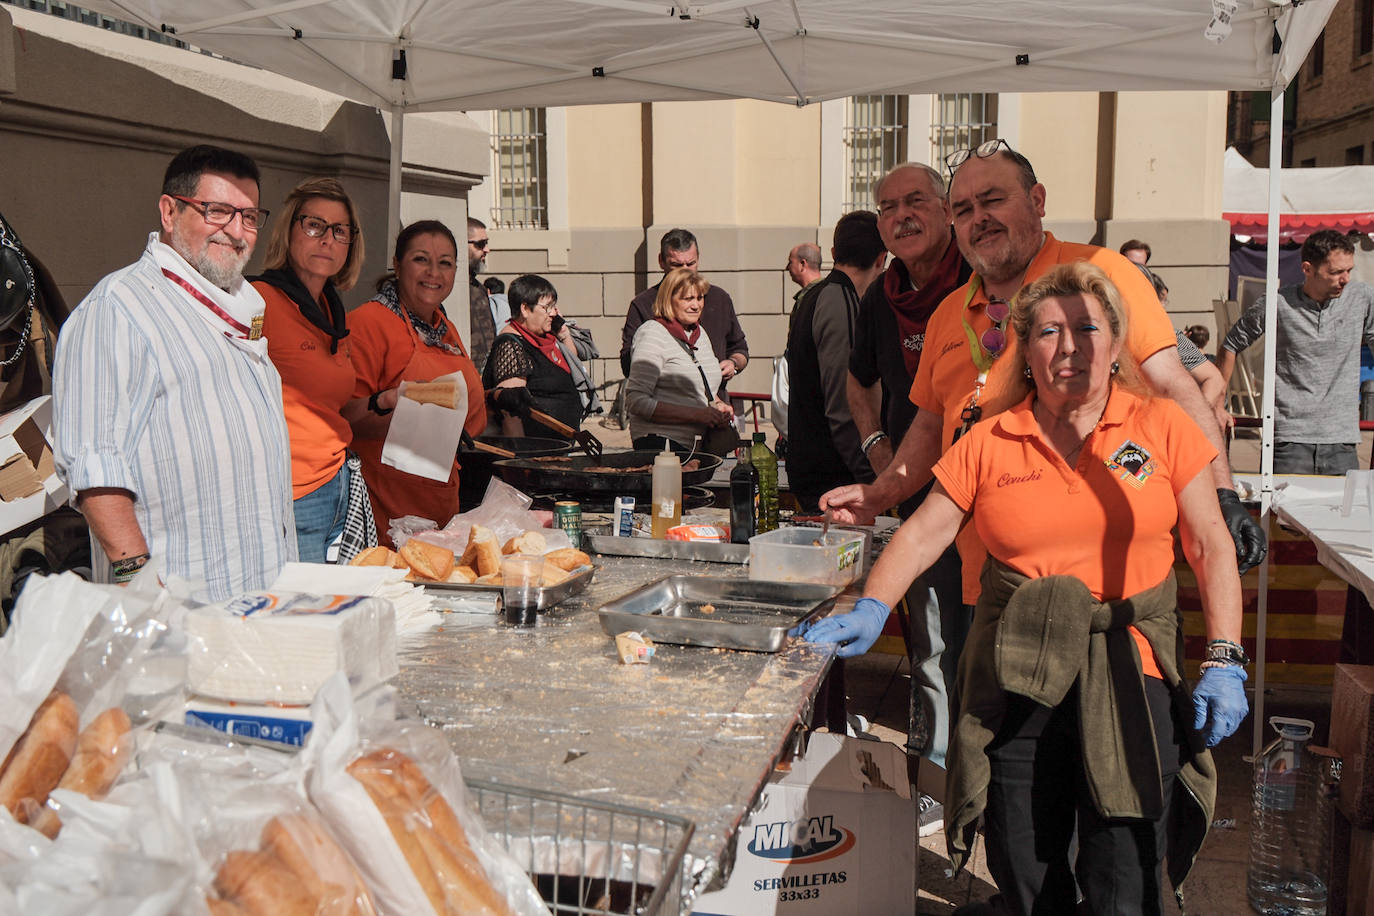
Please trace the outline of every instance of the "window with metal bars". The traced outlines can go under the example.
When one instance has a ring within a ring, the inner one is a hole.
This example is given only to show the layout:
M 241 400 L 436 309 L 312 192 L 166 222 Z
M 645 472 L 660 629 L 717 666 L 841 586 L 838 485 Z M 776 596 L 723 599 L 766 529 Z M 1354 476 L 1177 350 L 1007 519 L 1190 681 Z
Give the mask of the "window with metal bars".
M 940 168 L 947 155 L 959 149 L 971 149 L 983 142 L 997 137 L 997 95 L 993 93 L 949 93 L 937 95 L 933 101 L 934 108 L 931 126 L 931 163 Z
M 868 95 L 851 97 L 848 101 L 843 137 L 845 156 L 844 212 L 875 209 L 872 192 L 874 183 L 893 167 L 906 159 L 908 124 L 908 95 Z
M 494 129 L 491 136 L 495 182 L 495 193 L 491 216 L 494 229 L 548 229 L 548 213 L 546 108 L 519 108 L 495 111 Z
M 72 21 L 135 37 L 183 48 L 188 48 L 187 44 L 169 35 L 64 2 L 47 2 L 47 0 L 0 0 L 2 3 L 37 12 L 43 12 Z

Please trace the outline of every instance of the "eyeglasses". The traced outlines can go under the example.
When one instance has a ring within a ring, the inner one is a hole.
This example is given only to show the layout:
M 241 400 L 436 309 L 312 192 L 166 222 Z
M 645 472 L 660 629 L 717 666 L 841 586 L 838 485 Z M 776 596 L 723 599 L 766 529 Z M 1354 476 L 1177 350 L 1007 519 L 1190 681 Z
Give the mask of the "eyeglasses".
M 351 224 L 329 223 L 322 219 L 308 215 L 302 214 L 295 217 L 308 237 L 317 239 L 325 237 L 326 231 L 330 232 L 335 240 L 343 244 L 350 244 L 360 227 Z
M 989 158 L 1004 148 L 1010 153 L 1016 155 L 1011 146 L 1004 139 L 998 138 L 984 142 L 975 147 L 955 150 L 945 157 L 945 163 L 951 175 L 965 162 L 971 157 L 984 158 Z
M 486 250 L 489 244 L 489 238 L 482 238 L 484 239 L 468 240 L 468 244 L 473 246 L 480 250 Z
M 175 195 L 168 195 L 200 212 L 207 224 L 214 226 L 225 226 L 232 222 L 236 215 L 241 216 L 244 229 L 256 231 L 262 228 L 270 214 L 270 210 L 253 207 L 235 208 L 224 202 L 206 201 Z
M 1005 348 L 1007 341 L 1005 327 L 1010 311 L 1009 303 L 1005 300 L 998 298 L 991 298 L 985 310 L 988 317 L 996 324 L 984 331 L 980 338 L 980 343 L 992 358 L 997 358 Z

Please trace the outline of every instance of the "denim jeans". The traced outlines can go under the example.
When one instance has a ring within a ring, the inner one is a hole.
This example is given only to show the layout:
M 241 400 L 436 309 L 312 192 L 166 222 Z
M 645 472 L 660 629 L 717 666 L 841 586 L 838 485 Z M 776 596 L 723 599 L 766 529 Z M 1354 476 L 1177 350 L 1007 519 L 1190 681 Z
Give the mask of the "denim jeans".
M 1274 441 L 1273 471 L 1277 474 L 1298 474 L 1332 476 L 1344 476 L 1346 471 L 1358 469 L 1357 445 L 1345 443 L 1310 443 L 1286 441 Z
M 944 768 L 952 712 L 957 706 L 956 690 L 958 663 L 970 625 L 972 608 L 962 603 L 961 563 L 956 550 L 951 546 L 924 574 L 913 581 L 905 596 L 910 626 L 911 696 L 908 749 Z
M 325 563 L 331 546 L 335 545 L 342 535 L 346 518 L 348 494 L 348 472 L 346 462 L 333 478 L 314 491 L 293 501 L 300 562 Z

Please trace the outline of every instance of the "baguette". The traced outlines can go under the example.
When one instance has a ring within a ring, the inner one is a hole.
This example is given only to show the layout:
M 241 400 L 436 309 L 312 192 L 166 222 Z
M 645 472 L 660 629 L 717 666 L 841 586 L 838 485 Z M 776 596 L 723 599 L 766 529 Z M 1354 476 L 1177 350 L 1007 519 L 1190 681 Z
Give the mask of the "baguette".
M 221 896 L 235 904 L 248 916 L 318 916 L 319 900 L 308 891 L 294 873 L 272 853 L 263 851 L 252 852 L 237 850 L 227 854 L 214 880 L 215 888 Z
M 389 566 L 393 568 L 405 568 L 406 564 L 397 553 L 384 546 L 377 546 L 365 550 L 356 555 L 348 564 L 354 566 Z
M 376 916 L 376 906 L 353 862 L 319 823 L 303 815 L 289 814 L 275 817 L 265 825 L 261 840 L 262 850 L 273 854 L 296 876 L 307 891 L 319 900 L 319 916 Z
M 454 568 L 454 553 L 449 549 L 422 541 L 416 538 L 411 538 L 401 547 L 400 556 L 416 575 L 430 580 L 445 581 Z
M 54 691 L 40 706 L 33 716 L 28 729 L 16 744 L 0 776 L 0 803 L 21 823 L 28 823 L 33 806 L 43 806 L 49 794 L 59 783 L 71 763 L 76 748 L 79 719 L 75 704 L 67 694 Z
M 129 718 L 120 707 L 112 707 L 99 714 L 79 735 L 74 758 L 58 784 L 58 788 L 68 789 L 98 800 L 107 794 L 126 764 L 132 748 L 127 738 L 131 725 Z M 61 828 L 61 820 L 55 811 L 46 806 L 34 823 L 34 827 L 54 839 Z
M 550 562 L 545 562 L 542 567 L 541 580 L 541 584 L 546 587 L 556 585 L 570 578 L 570 573 Z
M 437 913 L 467 916 L 513 916 L 513 911 L 489 881 L 451 807 L 411 759 L 393 748 L 382 748 L 360 757 L 348 766 L 348 772 L 363 786 L 387 823 L 393 837 Z
M 542 555 L 547 552 L 547 541 L 540 531 L 528 530 L 508 540 L 501 550 L 503 555 L 521 554 Z
M 403 392 L 403 396 L 420 403 L 431 403 L 450 409 L 456 410 L 458 406 L 457 387 L 453 380 L 432 382 L 407 382 Z
M 465 566 L 455 566 L 453 570 L 448 576 L 447 581 L 455 583 L 470 584 L 474 583 L 477 578 L 477 573 L 472 568 Z
M 552 551 L 545 555 L 545 561 L 567 571 L 573 570 L 591 563 L 590 555 L 575 548 L 564 548 Z
M 500 548 L 494 534 L 490 529 L 480 525 L 472 525 L 468 543 L 459 564 L 471 567 L 482 577 L 499 573 L 501 560 Z

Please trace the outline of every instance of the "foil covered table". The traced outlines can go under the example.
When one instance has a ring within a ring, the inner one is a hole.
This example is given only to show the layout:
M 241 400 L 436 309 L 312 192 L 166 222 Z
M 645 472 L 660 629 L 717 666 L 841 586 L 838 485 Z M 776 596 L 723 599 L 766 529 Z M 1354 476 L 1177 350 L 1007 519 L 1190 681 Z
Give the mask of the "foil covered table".
M 440 628 L 403 650 L 398 685 L 404 705 L 448 736 L 467 777 L 603 800 L 690 819 L 696 826 L 684 865 L 688 896 L 718 885 L 733 858 L 734 835 L 799 724 L 808 720 L 816 693 L 833 659 L 834 648 L 790 640 L 776 654 L 660 645 L 650 665 L 621 665 L 612 639 L 602 631 L 596 609 L 604 602 L 668 574 L 737 578 L 747 573 L 739 566 L 644 558 L 599 557 L 594 581 L 584 592 L 541 616 L 536 628 L 506 628 L 491 614 L 449 613 Z M 847 593 L 839 598 L 841 611 L 854 600 Z

